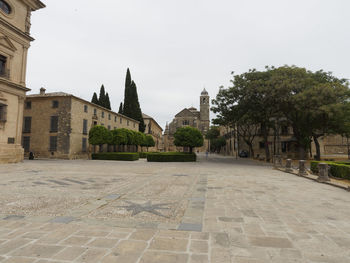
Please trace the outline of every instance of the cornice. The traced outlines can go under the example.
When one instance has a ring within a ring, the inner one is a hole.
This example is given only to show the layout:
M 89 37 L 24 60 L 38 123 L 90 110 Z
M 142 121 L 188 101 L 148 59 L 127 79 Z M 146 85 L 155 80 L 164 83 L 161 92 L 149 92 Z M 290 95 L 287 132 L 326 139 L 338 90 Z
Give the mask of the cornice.
M 14 26 L 9 23 L 1 17 L 0 18 L 0 25 L 2 25 L 9 30 L 15 33 L 23 38 L 29 42 L 35 40 L 31 36 Z M 15 39 L 22 44 L 22 43 L 28 45 L 27 43 L 14 35 L 15 34 L 11 34 L 11 38 Z M 5 30 L 1 30 L 1 27 L 0 26 L 0 30 L 3 31 Z
M 0 83 L 6 84 L 7 85 L 11 87 L 25 92 L 30 91 L 30 89 L 22 85 L 14 83 L 13 82 L 8 80 L 5 78 L 0 77 Z
M 35 11 L 42 8 L 45 8 L 46 6 L 45 4 L 38 0 L 20 0 L 24 3 L 31 8 L 32 11 Z

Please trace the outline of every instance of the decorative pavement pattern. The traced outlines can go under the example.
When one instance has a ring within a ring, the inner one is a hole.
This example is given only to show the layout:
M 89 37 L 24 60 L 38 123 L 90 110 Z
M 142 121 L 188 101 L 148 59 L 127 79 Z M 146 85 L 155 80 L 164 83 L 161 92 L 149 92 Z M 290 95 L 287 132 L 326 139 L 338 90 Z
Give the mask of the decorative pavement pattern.
M 328 185 L 318 183 L 273 169 L 269 166 L 247 160 L 241 160 L 213 155 L 207 160 L 201 155 L 198 163 L 148 163 L 143 160 L 132 162 L 37 160 L 11 165 L 0 165 L 0 263 L 10 263 L 119 262 L 165 262 L 232 262 L 245 263 L 274 262 L 350 262 L 350 193 Z

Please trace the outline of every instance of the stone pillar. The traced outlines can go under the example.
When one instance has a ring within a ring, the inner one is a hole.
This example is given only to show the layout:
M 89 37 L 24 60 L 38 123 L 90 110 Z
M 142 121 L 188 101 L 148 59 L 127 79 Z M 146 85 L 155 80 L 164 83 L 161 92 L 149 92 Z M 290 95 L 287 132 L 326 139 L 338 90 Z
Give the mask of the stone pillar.
M 282 167 L 282 157 L 279 155 L 274 155 L 274 168 L 277 168 Z
M 322 183 L 325 182 L 330 181 L 329 177 L 328 176 L 328 164 L 324 163 L 319 163 L 318 166 L 319 174 L 319 178 L 318 176 L 317 181 Z
M 305 166 L 306 161 L 304 160 L 299 160 L 299 173 L 298 175 L 300 176 L 307 175 L 306 169 Z
M 292 160 L 291 159 L 287 159 L 286 162 L 286 170 L 284 171 L 288 172 L 292 172 L 293 171 L 292 168 Z

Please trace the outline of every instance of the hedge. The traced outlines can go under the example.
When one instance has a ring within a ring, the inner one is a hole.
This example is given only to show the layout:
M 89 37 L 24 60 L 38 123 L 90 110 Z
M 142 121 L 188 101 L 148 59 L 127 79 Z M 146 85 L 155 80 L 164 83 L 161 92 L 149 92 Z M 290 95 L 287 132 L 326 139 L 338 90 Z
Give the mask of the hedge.
M 350 180 L 350 166 L 348 165 L 346 165 L 341 162 L 337 163 L 339 162 L 320 161 L 311 161 L 310 167 L 312 172 L 316 174 L 318 173 L 318 164 L 321 163 L 326 163 L 329 165 L 330 169 L 329 171 L 330 171 L 331 176 L 338 178 L 346 179 Z
M 139 158 L 147 158 L 147 155 L 151 153 L 159 153 L 157 152 L 139 152 Z
M 148 153 L 147 156 L 147 161 L 150 162 L 196 162 L 196 154 L 194 153 L 189 153 L 171 152 L 168 152 L 164 153 Z
M 123 153 L 117 152 L 113 152 L 111 153 L 98 153 L 92 154 L 92 159 L 95 160 L 110 160 L 129 161 L 135 161 L 139 159 L 139 154 L 137 153 L 129 153 L 121 152 Z

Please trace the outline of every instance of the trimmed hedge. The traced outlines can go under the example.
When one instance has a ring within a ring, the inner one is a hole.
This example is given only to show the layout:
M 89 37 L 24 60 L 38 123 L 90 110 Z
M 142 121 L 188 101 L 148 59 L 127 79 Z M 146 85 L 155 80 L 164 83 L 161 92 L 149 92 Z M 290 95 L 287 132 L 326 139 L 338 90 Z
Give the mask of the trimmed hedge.
M 196 162 L 196 155 L 195 153 L 189 154 L 191 153 L 172 152 L 166 152 L 164 153 L 148 153 L 147 156 L 147 161 L 150 162 Z
M 311 161 L 310 167 L 312 172 L 316 174 L 318 173 L 318 164 L 321 163 L 327 163 L 329 166 L 331 176 L 338 178 L 346 179 L 350 180 L 350 166 L 348 165 L 346 165 L 341 162 L 337 163 L 338 162 L 320 161 Z
M 147 155 L 151 153 L 159 153 L 157 152 L 139 152 L 139 158 L 147 158 Z
M 92 159 L 95 160 L 111 160 L 128 161 L 135 161 L 139 159 L 139 154 L 137 153 L 114 152 L 112 153 L 98 153 L 92 154 Z

